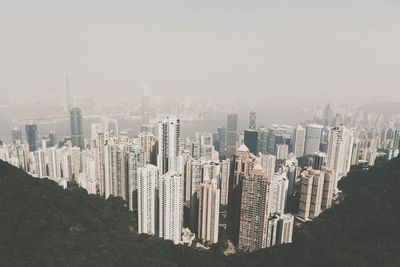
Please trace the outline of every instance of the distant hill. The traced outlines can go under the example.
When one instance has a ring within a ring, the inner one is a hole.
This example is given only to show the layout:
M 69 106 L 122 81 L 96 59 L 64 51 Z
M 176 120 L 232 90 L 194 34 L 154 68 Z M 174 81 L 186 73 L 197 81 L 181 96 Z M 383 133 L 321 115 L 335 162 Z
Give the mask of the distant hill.
M 50 180 L 33 178 L 22 171 L 0 160 L 0 266 L 400 266 L 400 159 L 396 158 L 389 162 L 385 162 L 367 171 L 353 172 L 341 181 L 340 186 L 344 193 L 344 201 L 323 214 L 314 221 L 305 224 L 295 230 L 293 244 L 273 248 L 226 258 L 222 256 L 218 247 L 206 252 L 201 252 L 181 246 L 175 246 L 170 242 L 150 237 L 139 236 L 130 230 L 131 218 L 121 199 L 113 198 L 107 200 L 91 195 L 87 195 L 86 191 L 78 188 L 64 190 Z

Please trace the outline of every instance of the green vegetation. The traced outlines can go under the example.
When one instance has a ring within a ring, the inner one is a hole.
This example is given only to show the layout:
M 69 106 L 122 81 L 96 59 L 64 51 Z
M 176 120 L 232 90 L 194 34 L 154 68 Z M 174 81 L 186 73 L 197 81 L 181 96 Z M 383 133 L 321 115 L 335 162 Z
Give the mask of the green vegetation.
M 355 171 L 341 181 L 340 186 L 344 194 L 344 199 L 341 204 L 325 212 L 314 221 L 304 224 L 294 232 L 294 244 L 287 245 L 226 258 L 222 254 L 221 246 L 215 246 L 209 251 L 203 252 L 181 246 L 175 246 L 170 242 L 151 237 L 137 235 L 131 228 L 132 218 L 120 198 L 113 198 L 106 200 L 96 196 L 86 194 L 86 191 L 75 187 L 65 190 L 49 180 L 32 178 L 20 170 L 0 161 L 0 266 L 400 266 L 400 158 L 388 162 L 382 163 L 368 171 Z
M 0 160 L 0 266 L 189 266 L 221 265 L 223 258 L 200 252 L 181 246 L 175 246 L 170 242 L 151 237 L 139 236 L 132 231 L 129 226 L 131 218 L 121 199 L 115 198 L 104 200 L 100 197 L 88 195 L 85 190 L 74 187 L 65 191 L 54 182 L 46 179 L 33 178 L 22 171 Z

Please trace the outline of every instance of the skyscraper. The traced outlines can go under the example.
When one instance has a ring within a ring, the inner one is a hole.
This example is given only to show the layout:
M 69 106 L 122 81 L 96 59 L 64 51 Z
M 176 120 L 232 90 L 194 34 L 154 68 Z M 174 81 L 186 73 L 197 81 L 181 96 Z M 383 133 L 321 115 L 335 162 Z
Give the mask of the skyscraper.
M 268 153 L 267 147 L 268 143 L 268 129 L 264 127 L 260 127 L 258 130 L 259 141 L 258 148 L 259 153 L 261 153 L 265 155 Z
M 149 92 L 147 87 L 144 87 L 143 90 L 141 102 L 141 109 L 142 125 L 148 125 L 150 122 L 150 105 L 149 96 Z
M 29 151 L 33 152 L 37 150 L 37 141 L 38 137 L 37 126 L 36 124 L 30 124 L 25 126 L 26 133 L 28 145 L 29 145 Z
M 76 107 L 71 109 L 70 114 L 71 135 L 71 139 L 72 145 L 78 147 L 82 150 L 84 149 L 84 144 L 83 125 L 82 114 L 80 108 Z
M 320 214 L 321 210 L 321 206 L 323 190 L 324 178 L 324 172 L 310 169 L 305 171 L 301 175 L 301 191 L 299 211 L 298 215 L 301 219 L 305 220 L 312 219 L 316 217 Z
M 218 135 L 219 139 L 218 141 L 219 147 L 218 151 L 220 155 L 220 156 L 224 154 L 225 154 L 226 144 L 226 139 L 227 135 L 226 128 L 224 127 L 219 127 L 217 131 L 218 131 Z
M 288 146 L 289 153 L 293 149 L 289 148 L 290 145 L 291 146 L 294 133 L 294 129 L 293 126 L 287 125 L 278 125 L 274 124 L 268 131 L 267 142 L 267 152 L 270 154 L 276 155 L 276 151 L 277 145 L 284 144 L 288 145 Z
M 177 245 L 181 240 L 182 222 L 182 198 L 183 200 L 182 191 L 182 178 L 180 174 L 174 173 L 168 173 L 161 176 L 159 183 L 159 237 L 164 239 L 171 240 Z
M 329 130 L 328 141 L 327 162 L 326 167 L 334 171 L 337 179 L 339 179 L 350 171 L 351 160 L 354 138 L 353 131 L 342 125 L 339 125 Z
M 254 130 L 255 132 L 256 128 L 256 112 L 253 111 L 249 113 L 249 128 L 250 130 Z
M 238 125 L 238 115 L 236 114 L 228 114 L 227 125 L 227 141 L 226 158 L 229 159 L 235 154 L 236 148 Z
M 306 129 L 305 148 L 304 155 L 309 155 L 320 151 L 319 149 L 321 141 L 321 136 L 323 127 L 322 125 L 314 124 L 308 124 Z
M 128 148 L 126 161 L 127 163 L 127 168 L 128 174 L 127 172 L 128 182 L 128 195 L 129 209 L 136 211 L 138 210 L 138 181 L 139 171 L 145 164 L 144 150 L 142 146 L 138 145 L 130 145 Z
M 239 249 L 246 251 L 252 251 L 266 247 L 267 235 L 267 229 L 269 213 L 268 207 L 269 193 L 269 186 L 268 179 L 263 175 L 262 166 L 255 166 L 253 171 L 243 179 L 243 184 L 240 214 L 240 222 L 239 241 L 238 243 Z
M 180 162 L 179 158 L 180 140 L 180 120 L 175 118 L 171 118 L 167 117 L 158 123 L 158 142 L 159 140 L 158 149 L 158 161 L 157 165 L 160 170 L 160 176 L 168 172 L 180 172 Z
M 242 187 L 243 179 L 249 175 L 252 171 L 254 167 L 255 159 L 254 155 L 251 154 L 248 149 L 245 145 L 241 145 L 237 150 L 232 162 L 231 168 L 233 168 L 229 183 L 229 193 L 228 216 L 228 230 L 232 237 L 233 242 L 237 244 L 239 237 L 240 215 L 241 200 L 242 196 Z
M 324 181 L 322 197 L 321 206 L 321 210 L 323 211 L 327 209 L 331 208 L 333 200 L 335 181 L 335 177 L 333 172 L 332 171 L 332 170 L 324 168 Z
M 300 124 L 295 130 L 293 152 L 296 156 L 296 157 L 300 157 L 304 155 L 305 139 L 306 135 L 306 131 Z
M 221 165 L 221 183 L 220 181 L 221 187 L 221 202 L 220 200 L 221 205 L 226 206 L 228 205 L 229 193 L 229 186 L 230 166 L 230 160 L 222 160 Z
M 16 145 L 17 141 L 22 141 L 22 132 L 20 128 L 18 127 L 14 127 L 12 131 L 12 141 L 14 145 L 15 143 Z
M 258 152 L 258 132 L 254 130 L 245 130 L 244 133 L 244 144 L 246 145 L 250 152 L 257 156 Z
M 159 172 L 157 167 L 149 164 L 138 170 L 139 175 L 138 176 L 138 232 L 153 235 L 157 234 L 158 228 L 158 188 L 157 188 L 159 177 Z
M 202 184 L 201 185 L 201 194 L 199 202 L 199 208 L 198 237 L 203 240 L 209 242 L 210 244 L 214 244 L 218 242 L 219 213 L 220 199 L 220 189 L 218 189 L 218 182 L 215 178 Z

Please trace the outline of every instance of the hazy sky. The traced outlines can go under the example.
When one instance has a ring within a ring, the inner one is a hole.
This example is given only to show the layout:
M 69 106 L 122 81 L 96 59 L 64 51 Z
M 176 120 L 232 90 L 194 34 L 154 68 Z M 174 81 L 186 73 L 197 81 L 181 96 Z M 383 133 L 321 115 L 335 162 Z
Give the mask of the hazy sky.
M 103 93 L 125 96 L 138 92 L 143 84 L 149 84 L 152 95 L 211 95 L 215 94 L 258 99 L 262 101 L 294 102 L 299 101 L 353 101 L 358 102 L 400 100 L 400 0 L 304 0 L 254 1 L 212 0 L 190 1 L 76 0 L 62 1 L 0 0 L 0 93 L 36 93 L 63 92 L 65 75 L 70 77 L 71 87 L 75 94 L 88 95 Z

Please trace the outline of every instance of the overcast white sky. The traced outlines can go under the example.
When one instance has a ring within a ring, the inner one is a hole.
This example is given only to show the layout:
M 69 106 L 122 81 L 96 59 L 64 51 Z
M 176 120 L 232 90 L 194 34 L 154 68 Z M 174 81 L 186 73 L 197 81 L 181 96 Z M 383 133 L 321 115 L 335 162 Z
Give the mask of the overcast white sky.
M 64 78 L 68 75 L 75 94 L 102 94 L 126 96 L 139 92 L 142 84 L 150 85 L 152 95 L 211 95 L 216 94 L 237 97 L 243 94 L 264 101 L 294 102 L 299 101 L 349 101 L 356 102 L 400 100 L 400 0 L 309 0 L 252 1 L 214 0 L 190 1 L 74 0 L 64 1 L 0 0 L 0 93 L 36 93 L 63 92 Z

